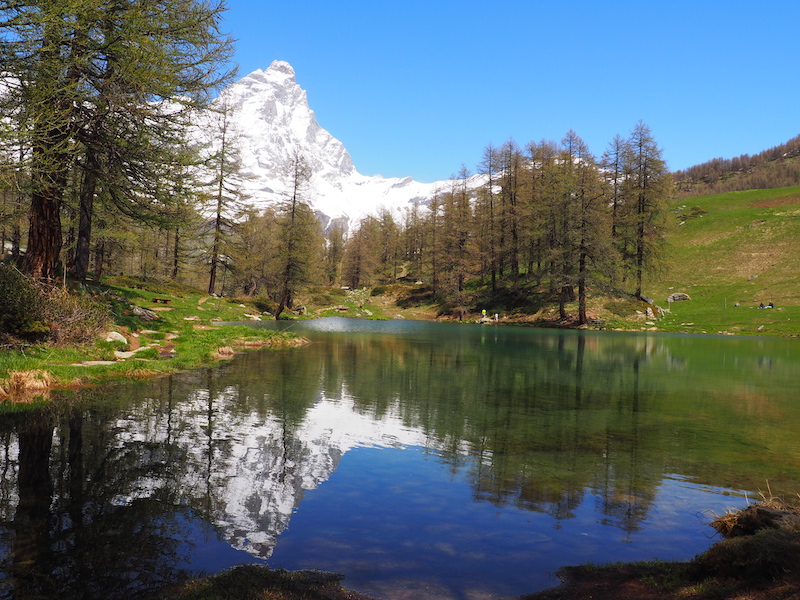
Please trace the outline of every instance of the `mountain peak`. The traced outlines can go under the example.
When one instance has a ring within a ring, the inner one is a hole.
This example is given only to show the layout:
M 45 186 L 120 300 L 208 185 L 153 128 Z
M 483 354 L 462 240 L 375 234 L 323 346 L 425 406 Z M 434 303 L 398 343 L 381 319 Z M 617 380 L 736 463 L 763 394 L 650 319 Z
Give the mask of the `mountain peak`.
M 287 62 L 279 60 L 274 60 L 266 71 L 267 75 L 271 74 L 275 76 L 281 76 L 296 83 L 296 76 L 293 67 Z
M 310 186 L 306 191 L 309 201 L 318 213 L 327 217 L 327 222 L 341 218 L 347 221 L 356 220 L 381 208 L 389 208 L 400 216 L 404 208 L 424 201 L 445 183 L 422 184 L 409 177 L 402 179 L 396 178 L 368 177 L 358 173 L 344 145 L 318 124 L 315 114 L 308 105 L 306 92 L 296 83 L 294 70 L 288 62 L 276 60 L 265 70 L 257 70 L 229 86 L 222 94 L 228 102 L 240 152 L 244 189 L 252 206 L 263 207 L 285 198 L 291 191 L 285 174 L 298 150 L 305 157 L 311 172 Z

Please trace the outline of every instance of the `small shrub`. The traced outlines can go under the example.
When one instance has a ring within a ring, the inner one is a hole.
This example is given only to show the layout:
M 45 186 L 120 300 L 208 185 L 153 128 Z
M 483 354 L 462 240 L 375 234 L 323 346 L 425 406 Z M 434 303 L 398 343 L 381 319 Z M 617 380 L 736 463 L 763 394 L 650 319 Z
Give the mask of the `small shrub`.
M 385 294 L 388 290 L 386 286 L 377 286 L 376 287 L 372 289 L 371 294 L 372 297 L 379 296 Z
M 63 344 L 85 344 L 94 342 L 102 333 L 110 327 L 110 320 L 109 309 L 107 305 L 89 296 L 71 292 L 59 287 L 52 287 L 45 291 L 46 301 L 43 308 L 44 317 L 54 326 L 49 340 Z
M 263 297 L 259 297 L 252 300 L 253 305 L 261 312 L 268 312 L 272 313 L 278 308 L 278 304 L 269 298 L 265 296 Z
M 31 279 L 22 274 L 16 267 L 0 262 L 0 333 L 22 338 L 43 337 L 50 329 L 50 325 L 43 316 L 46 297 Z

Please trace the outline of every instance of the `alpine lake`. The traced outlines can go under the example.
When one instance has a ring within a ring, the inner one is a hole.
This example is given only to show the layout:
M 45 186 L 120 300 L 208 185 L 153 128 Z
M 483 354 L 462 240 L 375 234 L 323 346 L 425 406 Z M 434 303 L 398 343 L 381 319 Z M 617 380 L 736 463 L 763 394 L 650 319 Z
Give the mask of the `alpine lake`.
M 565 565 L 658 559 L 687 560 L 716 542 L 710 520 L 759 498 L 759 492 L 792 497 L 800 490 L 800 343 L 797 339 L 549 330 L 487 325 L 323 318 L 318 320 L 253 324 L 289 329 L 311 340 L 304 347 L 242 354 L 218 366 L 154 380 L 82 390 L 48 408 L 0 419 L 0 598 L 121 599 L 161 597 L 183 580 L 246 563 L 344 573 L 343 586 L 383 599 L 496 600 L 556 585 L 555 570 Z

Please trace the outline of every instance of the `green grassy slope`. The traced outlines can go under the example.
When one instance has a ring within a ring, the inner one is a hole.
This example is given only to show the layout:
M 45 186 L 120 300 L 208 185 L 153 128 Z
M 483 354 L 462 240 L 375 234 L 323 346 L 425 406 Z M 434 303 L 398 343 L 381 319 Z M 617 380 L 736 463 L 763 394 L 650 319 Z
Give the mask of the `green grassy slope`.
M 686 292 L 692 300 L 672 304 L 672 312 L 659 322 L 659 327 L 669 330 L 790 335 L 800 335 L 800 186 L 767 190 L 736 192 L 678 200 L 673 207 L 663 270 L 648 281 L 645 292 L 660 306 L 667 308 L 666 298 L 673 292 Z M 759 310 L 757 305 L 774 301 L 775 309 Z

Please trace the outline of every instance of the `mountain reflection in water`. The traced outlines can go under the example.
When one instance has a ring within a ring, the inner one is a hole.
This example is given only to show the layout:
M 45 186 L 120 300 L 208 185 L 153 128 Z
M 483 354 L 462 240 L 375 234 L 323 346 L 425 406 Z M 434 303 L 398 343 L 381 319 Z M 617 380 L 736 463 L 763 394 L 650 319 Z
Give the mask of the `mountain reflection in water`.
M 38 412 L 0 418 L 0 598 L 150 598 L 197 571 L 213 572 L 243 562 L 267 562 L 273 567 L 324 569 L 346 574 L 345 585 L 382 598 L 501 598 L 554 585 L 553 572 L 561 565 L 619 560 L 686 559 L 710 546 L 709 514 L 745 505 L 743 494 L 770 485 L 774 493 L 795 493 L 800 468 L 800 450 L 795 433 L 800 417 L 793 390 L 800 361 L 795 340 L 548 331 L 480 326 L 323 319 L 290 325 L 313 341 L 303 348 L 240 355 L 228 364 L 149 382 L 87 390 Z

